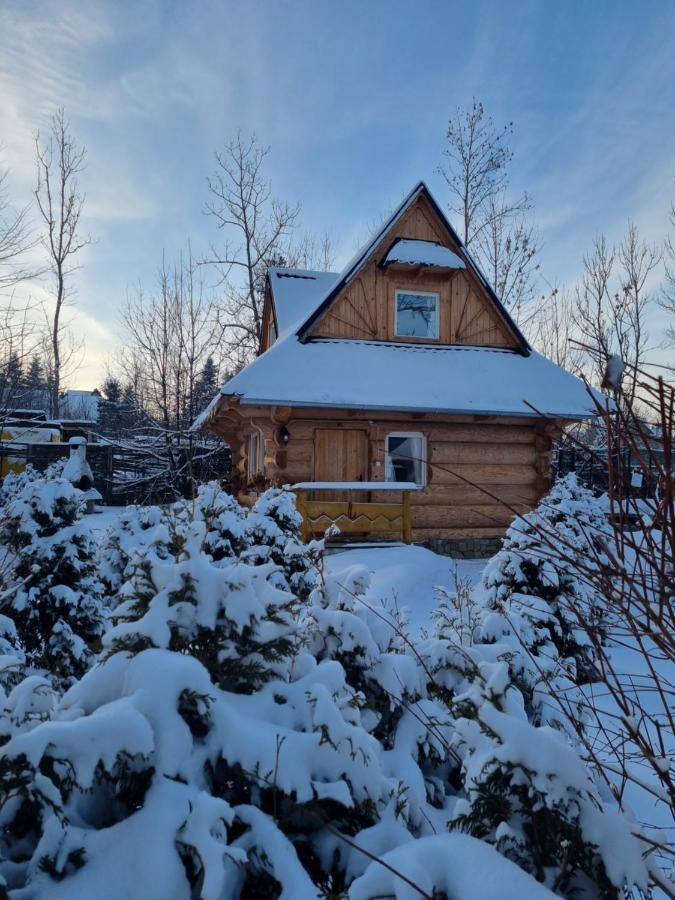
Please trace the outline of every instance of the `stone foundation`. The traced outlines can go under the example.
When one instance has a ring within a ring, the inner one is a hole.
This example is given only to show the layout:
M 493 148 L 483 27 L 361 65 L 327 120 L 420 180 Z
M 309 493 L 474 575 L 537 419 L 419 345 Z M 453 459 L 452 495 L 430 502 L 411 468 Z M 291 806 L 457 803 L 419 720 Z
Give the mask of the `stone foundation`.
M 450 539 L 438 538 L 424 541 L 421 545 L 438 554 L 458 559 L 479 559 L 492 557 L 501 547 L 501 538 L 476 538 Z

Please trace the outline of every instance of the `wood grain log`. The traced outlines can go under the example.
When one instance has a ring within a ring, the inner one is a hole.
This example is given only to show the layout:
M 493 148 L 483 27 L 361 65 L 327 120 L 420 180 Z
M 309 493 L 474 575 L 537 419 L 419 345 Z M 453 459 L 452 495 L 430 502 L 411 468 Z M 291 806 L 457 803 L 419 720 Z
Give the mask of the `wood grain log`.
M 520 444 L 460 443 L 437 442 L 432 440 L 429 446 L 429 461 L 431 465 L 446 464 L 450 465 L 459 464 L 498 464 L 502 465 L 513 464 L 521 466 L 533 465 L 538 457 L 533 444 Z

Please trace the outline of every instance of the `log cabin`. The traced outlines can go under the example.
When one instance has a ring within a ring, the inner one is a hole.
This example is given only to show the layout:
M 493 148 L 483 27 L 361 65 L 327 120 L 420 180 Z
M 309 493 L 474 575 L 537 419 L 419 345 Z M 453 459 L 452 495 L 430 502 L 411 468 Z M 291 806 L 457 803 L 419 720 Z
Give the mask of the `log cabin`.
M 386 527 L 393 489 L 400 485 L 408 522 L 403 522 L 403 536 L 447 552 L 489 553 L 515 514 L 531 509 L 549 488 L 553 436 L 561 426 L 594 416 L 596 403 L 580 380 L 535 352 L 500 301 L 423 182 L 418 184 L 340 274 L 273 267 L 267 271 L 259 356 L 226 384 L 193 425 L 218 435 L 231 446 L 233 465 L 232 488 L 245 502 L 270 485 L 295 485 L 309 534 L 322 531 L 335 519 L 343 532 L 395 534 L 394 516 Z

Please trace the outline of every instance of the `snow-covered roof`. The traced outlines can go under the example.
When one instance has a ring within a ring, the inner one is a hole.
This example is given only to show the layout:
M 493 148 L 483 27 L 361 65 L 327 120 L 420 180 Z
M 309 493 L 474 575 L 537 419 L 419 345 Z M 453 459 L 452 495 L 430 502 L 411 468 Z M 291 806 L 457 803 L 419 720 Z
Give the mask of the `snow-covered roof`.
M 440 243 L 414 239 L 400 239 L 395 242 L 386 255 L 384 263 L 402 263 L 412 265 L 421 265 L 441 267 L 452 269 L 466 269 L 466 264 L 459 256 Z
M 59 414 L 63 421 L 81 421 L 96 422 L 98 418 L 100 395 L 91 391 L 85 390 L 68 390 L 59 398 Z
M 275 267 L 269 267 L 268 272 L 277 320 L 277 327 L 280 335 L 295 327 L 299 327 L 310 315 L 322 300 L 326 293 L 338 279 L 338 273 Z
M 303 343 L 291 332 L 224 385 L 221 395 L 238 397 L 243 405 L 274 405 L 499 415 L 532 416 L 539 414 L 555 418 L 581 419 L 595 415 L 595 406 L 581 381 L 534 351 L 526 356 L 514 350 L 479 347 L 407 344 L 347 339 L 313 339 Z M 199 427 L 217 407 L 217 397 L 194 426 Z
M 201 428 L 215 412 L 222 396 L 233 396 L 250 405 L 278 405 L 525 416 L 543 415 L 565 419 L 583 419 L 595 415 L 596 407 L 581 381 L 533 351 L 494 293 L 424 183 L 420 182 L 339 274 L 283 268 L 270 268 L 268 273 L 277 317 L 278 339 L 266 352 L 229 381 L 194 422 L 193 430 Z M 347 339 L 314 339 L 311 334 L 312 325 L 347 283 L 361 270 L 385 236 L 419 197 L 424 194 L 466 260 L 438 243 L 405 238 L 395 241 L 384 260 L 470 269 L 481 282 L 518 340 L 520 350 L 480 347 L 413 344 Z

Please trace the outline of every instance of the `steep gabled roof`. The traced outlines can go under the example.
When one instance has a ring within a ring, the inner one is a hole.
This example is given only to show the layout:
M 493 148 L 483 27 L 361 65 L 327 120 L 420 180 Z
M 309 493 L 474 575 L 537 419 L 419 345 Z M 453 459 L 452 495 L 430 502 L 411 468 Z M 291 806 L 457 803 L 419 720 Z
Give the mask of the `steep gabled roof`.
M 304 321 L 297 331 L 298 336 L 303 342 L 309 338 L 312 327 L 342 290 L 362 269 L 377 246 L 383 241 L 387 234 L 413 204 L 421 197 L 425 198 L 450 236 L 465 258 L 468 270 L 476 277 L 499 311 L 518 343 L 521 352 L 525 354 L 531 352 L 530 345 L 493 290 L 457 234 L 424 182 L 420 181 L 394 211 L 377 232 L 357 253 L 347 264 L 315 308 Z

